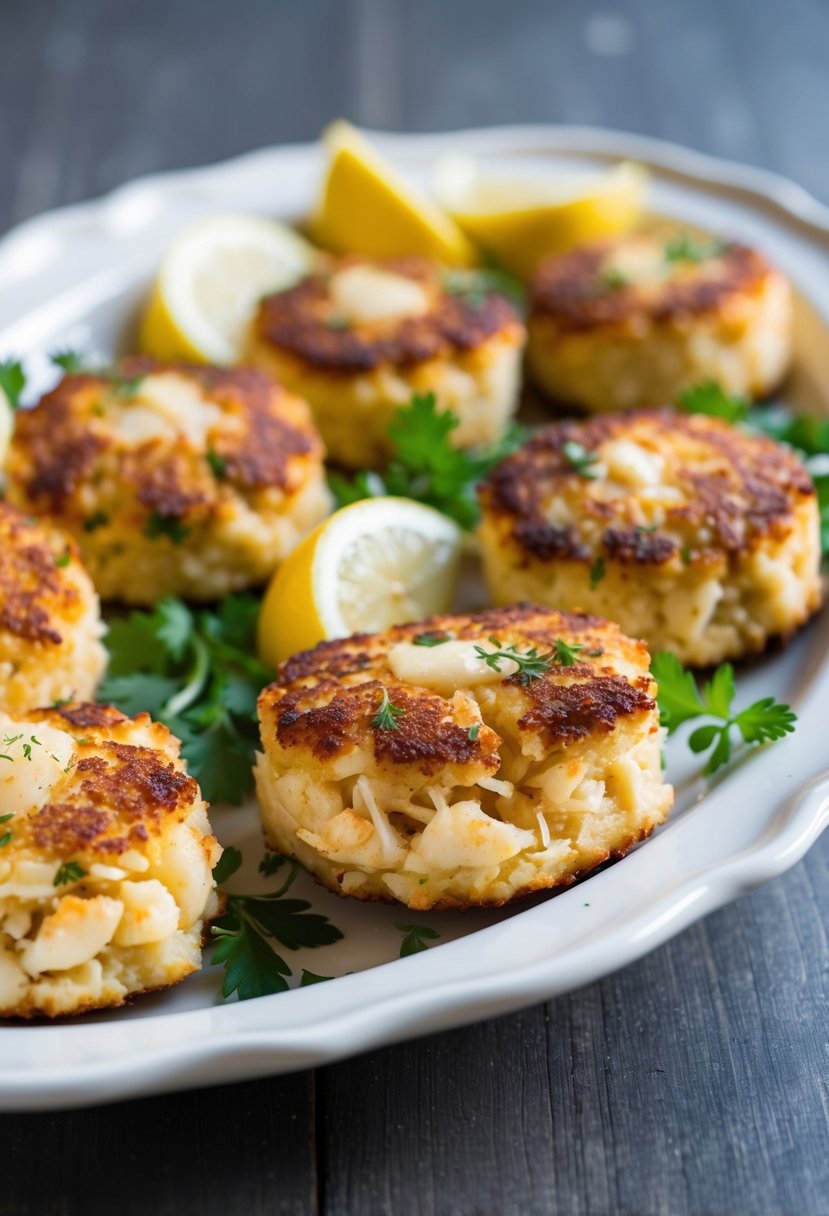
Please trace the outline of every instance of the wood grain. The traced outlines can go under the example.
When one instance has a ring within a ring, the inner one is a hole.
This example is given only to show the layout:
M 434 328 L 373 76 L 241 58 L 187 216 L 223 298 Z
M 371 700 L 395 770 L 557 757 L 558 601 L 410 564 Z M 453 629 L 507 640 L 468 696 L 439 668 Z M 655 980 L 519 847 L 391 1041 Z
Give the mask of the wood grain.
M 829 1054 L 827 1050 L 829 838 L 791 872 L 691 929 L 634 966 L 569 996 L 506 1018 L 381 1051 L 317 1072 L 74 1113 L 0 1117 L 5 1166 L 0 1215 L 270 1213 L 508 1216 L 824 1216 L 829 1209 Z M 142 172 L 213 161 L 265 143 L 310 138 L 337 113 L 380 128 L 433 129 L 498 122 L 578 122 L 637 130 L 783 171 L 829 201 L 829 7 L 820 0 L 638 0 L 594 5 L 573 0 L 302 0 L 2 0 L 0 15 L 0 228 L 47 207 L 102 192 Z

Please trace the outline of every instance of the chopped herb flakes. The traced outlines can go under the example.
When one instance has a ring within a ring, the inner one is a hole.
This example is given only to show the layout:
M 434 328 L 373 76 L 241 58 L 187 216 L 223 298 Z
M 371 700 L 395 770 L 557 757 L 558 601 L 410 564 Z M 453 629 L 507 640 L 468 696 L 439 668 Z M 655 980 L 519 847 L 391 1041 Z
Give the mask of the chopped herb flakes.
M 53 885 L 57 887 L 70 884 L 79 881 L 86 876 L 87 872 L 78 862 L 73 860 L 60 865 L 53 880 Z

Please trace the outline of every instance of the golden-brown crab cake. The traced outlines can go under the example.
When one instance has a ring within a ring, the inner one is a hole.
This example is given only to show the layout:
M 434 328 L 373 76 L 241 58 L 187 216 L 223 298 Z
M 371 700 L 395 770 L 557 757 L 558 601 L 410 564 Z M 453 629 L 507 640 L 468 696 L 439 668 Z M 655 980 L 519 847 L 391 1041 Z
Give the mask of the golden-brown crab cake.
M 106 653 L 100 639 L 103 633 L 98 597 L 71 538 L 47 522 L 30 519 L 11 506 L 0 501 L 0 711 L 13 714 L 58 700 L 92 698 L 106 663 Z
M 527 361 L 532 376 L 551 396 L 594 412 L 668 405 L 680 392 L 703 379 L 715 379 L 729 392 L 757 398 L 774 389 L 786 372 L 791 356 L 792 304 L 789 281 L 756 251 L 745 245 L 693 239 L 683 234 L 640 234 L 615 242 L 585 246 L 541 264 L 532 285 Z
M 414 909 L 499 905 L 531 892 L 565 886 L 608 859 L 622 855 L 666 818 L 674 797 L 660 767 L 661 732 L 646 648 L 605 621 L 521 605 L 474 615 L 447 616 L 324 644 L 290 658 L 259 702 L 263 754 L 257 759 L 256 783 L 268 845 L 299 860 L 331 890 L 365 899 L 398 900 Z
M 790 634 L 818 608 L 821 596 L 819 518 L 815 492 L 809 476 L 790 450 L 767 438 L 743 433 L 720 419 L 665 410 L 605 416 L 547 427 L 493 470 L 480 491 L 483 510 L 480 537 L 487 582 L 497 603 L 527 598 L 566 610 L 600 613 L 618 622 L 626 633 L 645 639 L 652 651 L 669 649 L 690 665 L 709 665 L 760 650 L 771 636 Z
M 73 534 L 101 597 L 137 604 L 152 604 L 168 593 L 195 600 L 210 600 L 265 581 L 303 535 L 323 519 L 330 507 L 322 460 L 323 451 L 305 402 L 273 383 L 262 371 L 159 363 L 147 358 L 126 359 L 113 374 L 70 374 L 32 410 L 19 411 L 7 463 L 9 497 L 27 510 L 48 514 Z
M 186 773 L 175 737 L 145 714 L 130 719 L 111 707 L 75 703 L 58 709 L 30 711 L 25 718 L 0 716 L 0 812 L 0 1017 L 56 1016 L 121 1005 L 129 996 L 175 984 L 199 968 L 205 923 L 219 911 L 212 870 L 220 854 L 197 783 Z
M 388 428 L 396 409 L 408 402 L 414 393 L 434 393 L 439 407 L 453 410 L 460 422 L 451 439 L 460 448 L 498 440 L 517 406 L 521 354 L 525 339 L 524 325 L 504 296 L 474 286 L 475 280 L 455 271 L 449 275 L 427 259 L 413 258 L 380 261 L 351 257 L 336 261 L 331 260 L 291 289 L 263 299 L 252 324 L 246 360 L 267 370 L 308 400 L 331 460 L 351 467 L 382 466 L 391 454 Z

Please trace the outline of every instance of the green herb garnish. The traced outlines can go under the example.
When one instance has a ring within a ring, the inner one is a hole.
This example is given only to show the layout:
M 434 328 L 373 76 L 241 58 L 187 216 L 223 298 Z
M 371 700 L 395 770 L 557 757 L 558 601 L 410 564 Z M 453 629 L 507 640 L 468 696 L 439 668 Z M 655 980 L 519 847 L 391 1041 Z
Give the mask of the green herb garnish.
M 561 665 L 569 667 L 575 665 L 578 659 L 578 656 L 584 648 L 583 644 L 568 644 L 561 639 L 557 639 L 554 644 L 553 651 L 555 662 Z
M 679 393 L 679 403 L 686 412 L 722 418 L 731 423 L 744 422 L 749 414 L 749 403 L 746 398 L 726 393 L 716 381 L 706 380 Z
M 491 636 L 488 641 L 497 649 L 488 651 L 479 645 L 475 645 L 476 656 L 484 660 L 487 666 L 500 674 L 500 663 L 505 660 L 514 663 L 518 669 L 515 675 L 521 684 L 526 686 L 541 678 L 548 670 L 554 658 L 554 651 L 543 654 L 533 647 L 523 653 L 513 644 L 503 647 L 497 637 Z
M 692 752 L 700 753 L 713 748 L 703 772 L 709 776 L 728 762 L 732 751 L 732 728 L 736 728 L 745 743 L 751 745 L 779 739 L 795 729 L 796 716 L 788 705 L 776 702 L 773 697 L 762 698 L 736 713 L 732 707 L 736 689 L 733 668 L 728 662 L 718 667 L 709 682 L 700 690 L 693 675 L 683 667 L 678 658 L 670 652 L 662 651 L 653 656 L 651 670 L 658 684 L 657 697 L 661 721 L 670 734 L 685 722 L 701 717 L 711 717 L 717 721 L 698 727 L 688 739 Z
M 111 657 L 108 671 L 99 691 L 99 701 L 111 702 L 128 715 L 147 710 L 183 741 L 182 753 L 208 801 L 240 802 L 253 786 L 251 767 L 258 742 L 256 703 L 259 691 L 274 675 L 255 658 L 255 633 L 259 604 L 253 596 L 228 596 L 215 610 L 202 610 L 194 614 L 183 602 L 171 596 L 160 601 L 153 612 L 133 611 L 128 617 L 113 619 L 105 641 Z
M 0 389 L 5 395 L 12 409 L 18 409 L 20 402 L 20 397 L 26 383 L 26 377 L 21 362 L 17 360 L 0 361 Z
M 405 715 L 405 710 L 394 705 L 390 700 L 387 690 L 383 688 L 381 703 L 377 711 L 371 719 L 371 725 L 376 730 L 390 730 L 395 731 L 399 729 L 399 724 L 397 720 Z
M 599 279 L 602 286 L 608 290 L 614 291 L 622 288 L 628 285 L 630 279 L 623 272 L 616 268 L 610 268 L 601 272 Z
M 235 992 L 240 1000 L 286 991 L 293 970 L 272 945 L 276 943 L 290 950 L 325 946 L 340 940 L 344 936 L 325 916 L 308 911 L 312 907 L 307 901 L 283 898 L 297 877 L 299 866 L 293 861 L 288 876 L 275 892 L 262 895 L 227 893 L 227 912 L 213 924 L 211 931 L 214 941 L 212 963 L 224 965 L 222 993 L 226 999 Z M 217 882 L 224 883 L 237 871 L 243 859 L 238 849 L 227 849 L 213 872 Z M 302 984 L 306 984 L 329 978 L 303 972 Z
M 225 478 L 227 470 L 227 459 L 211 448 L 207 449 L 206 458 L 216 480 L 220 481 Z
M 442 279 L 444 288 L 448 293 L 458 296 L 470 307 L 479 308 L 484 306 L 490 294 L 505 296 L 522 315 L 526 309 L 526 290 L 521 281 L 502 269 L 494 266 L 470 270 L 453 269 L 444 271 Z
M 62 554 L 57 556 L 55 559 L 55 565 L 60 568 L 64 568 L 69 565 L 71 558 L 71 554 L 67 551 Z
M 470 741 L 476 741 L 480 730 L 480 723 L 476 723 L 469 727 L 467 734 Z
M 174 545 L 180 545 L 189 534 L 189 530 L 179 518 L 155 510 L 150 513 L 145 523 L 144 534 L 152 540 L 164 536 L 168 537 Z
M 439 939 L 440 935 L 436 930 L 423 925 L 395 922 L 394 927 L 404 935 L 400 948 L 400 957 L 404 958 L 423 951 L 428 948 L 428 942 Z
M 600 555 L 595 558 L 590 567 L 589 574 L 589 585 L 591 590 L 595 589 L 598 584 L 606 575 L 606 561 L 604 557 Z
M 85 532 L 91 533 L 104 526 L 110 522 L 110 518 L 105 512 L 98 510 L 84 520 L 82 525 Z
M 409 404 L 397 410 L 389 430 L 393 451 L 392 460 L 383 474 L 364 470 L 350 480 L 338 475 L 329 476 L 329 484 L 339 507 L 364 498 L 388 495 L 411 498 L 435 507 L 470 531 L 477 524 L 480 512 L 476 494 L 477 485 L 493 466 L 520 446 L 527 436 L 525 430 L 515 423 L 498 443 L 474 450 L 459 450 L 450 443 L 449 436 L 458 425 L 458 418 L 451 410 L 438 410 L 434 394 L 415 395 Z
M 78 862 L 73 860 L 60 865 L 53 879 L 53 885 L 56 887 L 76 882 L 86 876 L 87 872 Z
M 58 367 L 68 374 L 75 374 L 84 372 L 87 368 L 87 364 L 83 357 L 77 352 L 69 349 L 50 354 L 49 358 L 52 364 Z
M 562 453 L 569 464 L 579 475 L 588 480 L 594 480 L 599 475 L 594 471 L 594 467 L 600 460 L 599 455 L 587 449 L 581 444 L 572 440 L 567 440 L 562 447 Z
M 671 264 L 685 261 L 699 263 L 721 255 L 727 250 L 727 245 L 719 240 L 700 241 L 693 238 L 688 233 L 681 233 L 667 241 L 664 247 L 664 259 Z
M 428 632 L 415 636 L 413 640 L 413 645 L 428 648 L 439 646 L 453 639 L 454 635 L 450 632 L 447 631 L 443 632 Z
M 8 830 L 0 836 L 0 848 L 6 847 L 11 842 L 13 835 L 11 830 Z M 11 813 L 0 816 L 0 825 L 4 825 L 14 818 L 14 813 Z

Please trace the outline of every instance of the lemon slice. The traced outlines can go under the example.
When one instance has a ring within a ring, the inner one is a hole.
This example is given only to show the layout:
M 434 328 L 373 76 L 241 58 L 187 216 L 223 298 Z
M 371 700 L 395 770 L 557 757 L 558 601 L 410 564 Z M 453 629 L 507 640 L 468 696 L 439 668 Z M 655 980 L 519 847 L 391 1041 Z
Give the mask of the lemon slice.
M 586 178 L 555 178 L 540 176 L 502 175 L 486 171 L 476 161 L 463 157 L 450 157 L 439 163 L 434 178 L 435 197 L 468 234 L 497 257 L 509 270 L 529 278 L 541 260 L 548 255 L 561 253 L 579 244 L 596 239 L 622 234 L 631 230 L 641 218 L 646 175 L 642 167 L 625 162 L 611 170 Z
M 244 334 L 256 303 L 263 294 L 285 288 L 309 272 L 316 253 L 311 245 L 291 229 L 273 220 L 248 215 L 219 215 L 195 222 L 176 237 L 165 254 L 140 329 L 141 350 L 162 359 L 182 358 L 228 365 L 239 358 Z
M 450 519 L 431 508 L 404 498 L 384 497 L 360 501 L 338 511 L 311 533 L 279 568 L 266 593 L 259 618 L 258 645 L 263 660 L 275 666 L 297 651 L 311 648 L 321 641 L 364 631 L 373 631 L 447 610 L 453 597 L 462 538 L 461 531 Z
M 329 154 L 329 163 L 318 206 L 310 222 L 311 235 L 321 244 L 337 252 L 349 252 L 380 257 L 419 254 L 453 265 L 472 265 L 476 260 L 474 249 L 458 226 L 426 195 L 416 190 L 393 169 L 354 127 L 342 120 L 328 127 L 322 137 Z

